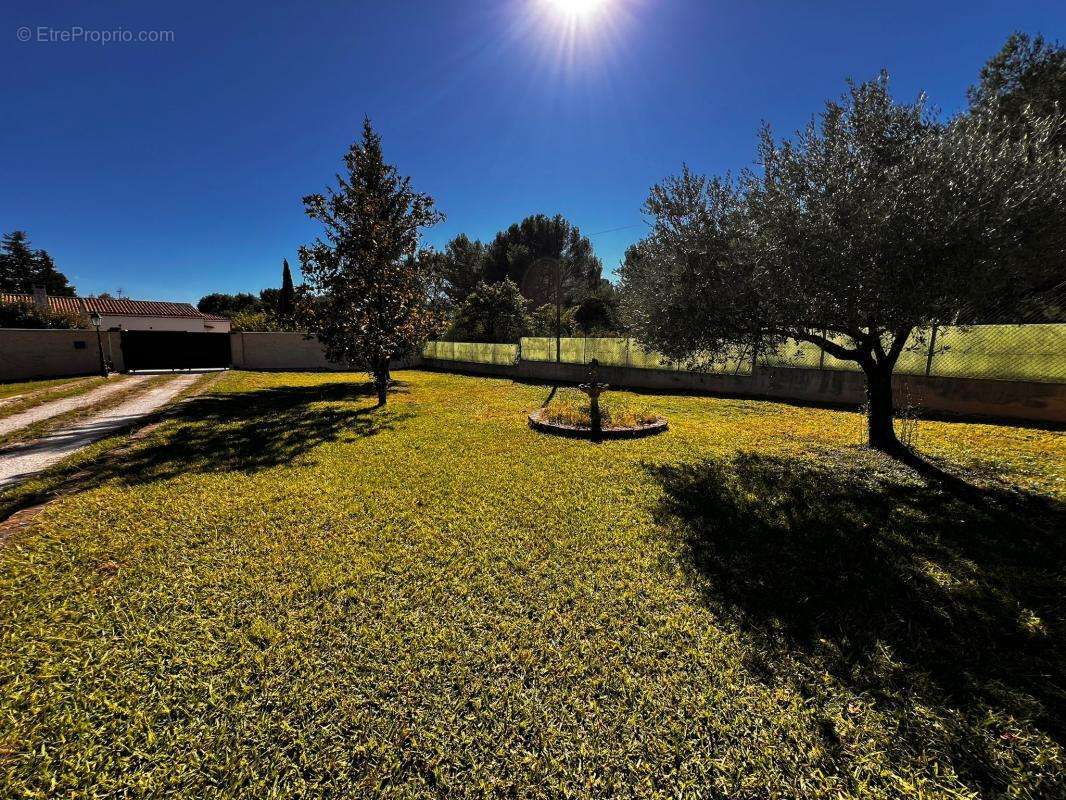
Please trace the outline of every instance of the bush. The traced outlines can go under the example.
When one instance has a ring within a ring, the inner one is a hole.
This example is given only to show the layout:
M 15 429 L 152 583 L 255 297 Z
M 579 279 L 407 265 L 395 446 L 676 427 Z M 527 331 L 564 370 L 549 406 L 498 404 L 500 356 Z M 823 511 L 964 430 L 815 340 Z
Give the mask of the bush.
M 43 310 L 32 304 L 18 303 L 0 303 L 0 328 L 47 329 L 86 329 L 91 327 L 83 315 L 70 312 L 59 312 L 48 310 Z
M 281 320 L 273 313 L 262 311 L 246 311 L 235 313 L 230 319 L 232 332 L 249 331 L 267 332 L 290 331 L 301 331 L 306 329 L 298 327 L 291 322 Z
M 489 284 L 483 282 L 479 283 L 458 309 L 447 337 L 455 341 L 498 343 L 513 343 L 532 332 L 533 325 L 526 301 L 516 284 L 507 278 L 500 282 Z

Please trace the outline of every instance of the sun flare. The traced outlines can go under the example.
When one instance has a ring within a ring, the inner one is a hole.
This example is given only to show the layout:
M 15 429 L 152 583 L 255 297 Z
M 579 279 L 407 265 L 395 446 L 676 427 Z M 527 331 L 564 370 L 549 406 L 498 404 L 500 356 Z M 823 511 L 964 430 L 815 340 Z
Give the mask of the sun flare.
M 545 0 L 548 4 L 557 14 L 573 20 L 587 20 L 601 13 L 608 4 L 608 0 Z

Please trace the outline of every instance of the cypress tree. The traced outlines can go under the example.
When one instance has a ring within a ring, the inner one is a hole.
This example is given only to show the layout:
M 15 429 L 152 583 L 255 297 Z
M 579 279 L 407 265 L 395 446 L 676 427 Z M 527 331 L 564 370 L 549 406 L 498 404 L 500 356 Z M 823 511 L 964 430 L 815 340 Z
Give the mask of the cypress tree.
M 278 296 L 277 313 L 278 318 L 283 322 L 291 321 L 294 316 L 295 308 L 295 291 L 290 268 L 287 259 L 283 259 L 283 268 L 282 285 Z

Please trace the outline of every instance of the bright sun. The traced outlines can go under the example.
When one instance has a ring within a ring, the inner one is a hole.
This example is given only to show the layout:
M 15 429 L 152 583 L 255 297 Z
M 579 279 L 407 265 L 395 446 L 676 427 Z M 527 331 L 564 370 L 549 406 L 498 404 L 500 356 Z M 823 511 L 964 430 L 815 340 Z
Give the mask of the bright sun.
M 608 0 L 548 0 L 549 5 L 558 13 L 573 20 L 588 19 L 596 15 L 607 4 Z

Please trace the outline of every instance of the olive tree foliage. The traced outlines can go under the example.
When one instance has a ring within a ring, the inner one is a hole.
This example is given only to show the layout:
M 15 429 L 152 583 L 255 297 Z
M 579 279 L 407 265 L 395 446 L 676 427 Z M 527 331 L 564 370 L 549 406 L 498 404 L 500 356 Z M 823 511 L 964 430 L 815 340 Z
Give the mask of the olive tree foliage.
M 758 146 L 759 169 L 736 177 L 707 178 L 686 169 L 653 188 L 644 208 L 654 222 L 652 233 L 630 250 L 620 271 L 625 312 L 637 337 L 668 356 L 699 367 L 722 359 L 775 350 L 789 339 L 812 343 L 833 357 L 858 363 L 867 378 L 869 445 L 892 453 L 903 450 L 893 431 L 892 371 L 912 334 L 955 320 L 962 311 L 1007 304 L 1066 265 L 1066 155 L 1052 143 L 1065 127 L 1061 116 L 1027 117 L 1028 137 L 1011 138 L 1008 120 L 990 108 L 942 122 L 926 109 L 923 97 L 910 104 L 892 100 L 886 73 L 871 82 L 854 85 L 791 141 L 777 141 L 765 127 Z
M 409 178 L 400 176 L 394 166 L 384 163 L 380 138 L 366 119 L 361 141 L 354 142 L 345 157 L 346 175 L 337 175 L 338 188 L 327 188 L 326 194 L 312 194 L 303 199 L 307 215 L 324 226 L 324 237 L 300 249 L 301 269 L 316 299 L 311 325 L 332 361 L 364 366 L 373 378 L 380 405 L 386 404 L 390 360 L 415 348 L 438 329 L 440 321 L 430 301 L 431 285 L 435 278 L 425 259 L 416 257 L 421 228 L 431 226 L 443 219 L 430 196 L 413 190 Z
M 1012 120 L 1020 120 L 1027 108 L 1036 117 L 1048 117 L 1060 111 L 1066 102 L 1066 47 L 1049 42 L 1039 35 L 1032 37 L 1023 32 L 1015 32 L 1009 36 L 1002 49 L 981 68 L 978 83 L 968 89 L 967 95 L 972 110 L 995 109 Z

